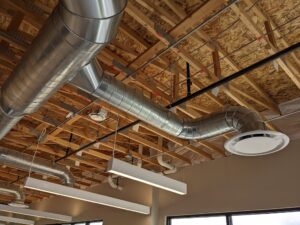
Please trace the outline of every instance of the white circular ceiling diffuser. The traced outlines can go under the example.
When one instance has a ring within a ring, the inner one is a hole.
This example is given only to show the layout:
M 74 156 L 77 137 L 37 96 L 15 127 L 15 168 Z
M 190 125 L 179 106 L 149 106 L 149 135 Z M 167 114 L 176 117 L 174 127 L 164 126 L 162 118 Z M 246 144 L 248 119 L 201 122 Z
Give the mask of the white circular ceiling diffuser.
M 276 152 L 284 148 L 288 145 L 289 141 L 289 137 L 282 133 L 274 131 L 260 130 L 256 130 L 258 131 L 254 131 L 242 133 L 234 137 L 227 141 L 224 146 L 226 150 L 234 154 L 244 156 L 257 156 L 269 154 Z

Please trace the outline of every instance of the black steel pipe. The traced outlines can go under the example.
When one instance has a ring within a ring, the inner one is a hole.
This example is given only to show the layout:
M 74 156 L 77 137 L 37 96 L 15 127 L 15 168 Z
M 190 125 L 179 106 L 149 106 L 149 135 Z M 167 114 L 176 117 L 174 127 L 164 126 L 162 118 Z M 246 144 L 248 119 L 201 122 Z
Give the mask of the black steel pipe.
M 187 80 L 186 78 L 187 92 L 187 96 L 191 95 L 191 84 L 192 86 L 191 79 L 190 69 L 190 65 L 187 61 L 186 66 L 186 74 Z
M 183 98 L 173 103 L 169 104 L 166 108 L 170 109 L 181 104 L 186 102 L 211 90 L 215 88 L 225 84 L 246 74 L 272 61 L 284 56 L 285 55 L 299 48 L 300 46 L 300 42 L 297 43 L 278 52 L 259 61 L 251 65 L 220 80 L 206 87 L 195 92 L 190 95 Z M 137 120 L 127 125 L 122 127 L 115 131 L 96 139 L 96 140 L 82 146 L 76 150 L 56 160 L 56 162 L 58 162 L 69 157 L 70 156 L 87 148 L 95 144 L 108 138 L 118 132 L 118 133 L 124 131 L 137 124 L 142 121 L 138 120 Z

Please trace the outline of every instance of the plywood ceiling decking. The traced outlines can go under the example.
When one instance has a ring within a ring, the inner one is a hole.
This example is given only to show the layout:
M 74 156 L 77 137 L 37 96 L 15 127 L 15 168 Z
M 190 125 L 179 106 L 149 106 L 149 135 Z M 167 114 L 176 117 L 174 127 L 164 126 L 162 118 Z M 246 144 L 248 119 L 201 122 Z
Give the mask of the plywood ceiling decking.
M 186 96 L 186 77 L 185 66 L 187 61 L 191 66 L 192 82 L 192 91 L 198 90 L 263 58 L 300 41 L 300 5 L 298 0 L 279 1 L 275 0 L 243 0 L 231 6 L 226 12 L 215 18 L 177 46 L 124 82 L 144 91 L 145 95 L 158 103 L 165 105 Z M 103 102 L 93 99 L 70 86 L 65 84 L 38 112 L 27 116 L 0 142 L 1 146 L 32 154 L 37 150 L 37 156 L 54 160 L 79 147 L 115 130 L 116 126 L 121 127 L 137 119 Z M 116 38 L 97 57 L 105 71 L 120 80 L 126 78 L 126 71 L 134 71 L 169 45 L 168 37 L 178 39 L 194 26 L 198 25 L 226 5 L 227 1 L 216 0 L 204 1 L 186 0 L 182 1 L 168 0 L 153 1 L 139 0 L 130 0 Z M 68 166 L 76 179 L 75 187 L 84 188 L 104 181 L 107 175 L 105 171 L 107 162 L 112 156 L 113 148 L 118 158 L 135 160 L 142 159 L 144 167 L 158 171 L 164 170 L 156 160 L 155 155 L 163 153 L 168 160 L 180 166 L 184 166 L 229 155 L 221 146 L 230 134 L 224 135 L 215 140 L 202 141 L 195 143 L 173 137 L 147 124 L 141 123 L 139 126 L 118 134 L 115 143 L 112 137 L 87 149 L 80 155 L 73 155 L 59 163 Z M 300 59 L 299 52 L 294 52 L 283 58 L 262 67 L 212 93 L 207 93 L 176 108 L 176 112 L 182 117 L 195 118 L 205 116 L 222 109 L 228 105 L 241 105 L 259 112 L 268 111 L 279 114 L 278 104 L 300 96 Z M 0 0 L 0 67 L 1 75 L 0 79 L 1 85 L 18 63 L 43 24 L 56 5 L 58 1 Z M 23 179 L 29 173 L 6 167 L 0 167 L 0 179 L 22 185 Z M 108 111 L 108 119 L 100 123 L 91 120 L 88 116 L 89 111 L 103 108 Z M 48 194 L 26 190 L 26 199 L 27 203 L 48 197 Z M 5 203 L 11 201 L 10 197 L 1 195 L 0 200 Z M 47 134 L 37 145 L 37 139 L 44 130 Z M 281 129 L 269 123 L 270 129 Z M 138 151 L 140 145 L 143 145 L 143 153 Z M 164 35 L 158 32 L 157 26 L 163 31 Z M 162 146 L 159 142 L 159 137 L 163 137 Z M 169 150 L 170 145 L 179 151 Z M 47 177 L 54 182 L 60 182 L 56 179 Z M 119 64 L 123 65 L 126 70 L 120 68 Z M 37 178 L 42 176 L 34 174 Z

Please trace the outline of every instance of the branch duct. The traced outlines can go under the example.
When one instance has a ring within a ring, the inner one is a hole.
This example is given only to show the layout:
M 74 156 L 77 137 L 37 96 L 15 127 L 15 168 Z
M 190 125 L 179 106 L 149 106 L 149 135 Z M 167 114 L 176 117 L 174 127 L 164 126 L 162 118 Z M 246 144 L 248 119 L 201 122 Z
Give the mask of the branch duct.
M 118 183 L 114 181 L 114 178 L 118 178 L 117 177 L 117 176 L 115 177 L 115 176 L 111 174 L 111 175 L 108 176 L 107 181 L 112 188 L 115 189 L 122 191 L 123 190 L 123 186 L 122 188 Z
M 95 55 L 98 51 L 111 41 L 115 34 L 124 9 L 128 1 L 124 0 L 61 0 L 55 10 L 39 33 L 22 59 L 9 78 L 6 80 L 1 89 L 0 100 L 0 139 L 4 137 L 23 116 L 34 112 L 54 93 L 64 84 L 75 76 Z
M 126 85 L 112 77 L 104 74 L 99 64 L 94 60 L 83 68 L 80 72 L 71 82 L 74 86 L 132 115 L 143 121 L 152 125 L 174 136 L 185 139 L 204 139 L 219 135 L 231 131 L 245 132 L 264 129 L 264 124 L 256 113 L 245 108 L 241 107 L 234 107 L 225 111 L 208 116 L 210 117 L 191 120 L 185 120 L 180 118 L 173 112 L 151 101 L 140 92 Z
M 51 161 L 46 160 L 41 158 L 35 157 L 34 161 L 32 161 L 32 156 L 30 155 L 25 154 L 12 150 L 0 147 L 0 164 L 5 165 L 25 171 L 29 171 L 31 169 L 32 172 L 34 172 L 45 175 L 57 177 L 64 181 L 64 183 L 70 186 L 72 186 L 74 182 L 74 179 L 70 172 L 64 167 L 59 165 L 55 164 Z
M 172 174 L 177 172 L 177 169 L 175 165 L 172 165 L 168 163 L 163 160 L 163 154 L 159 154 L 157 157 L 157 160 L 160 165 L 166 168 L 168 168 L 168 170 L 163 171 L 163 174 L 168 175 L 168 174 Z
M 17 187 L 13 185 L 11 185 L 1 181 L 0 184 L 0 193 L 6 194 L 9 195 L 13 195 L 15 198 L 15 202 L 20 204 L 24 204 L 25 197 L 22 189 Z

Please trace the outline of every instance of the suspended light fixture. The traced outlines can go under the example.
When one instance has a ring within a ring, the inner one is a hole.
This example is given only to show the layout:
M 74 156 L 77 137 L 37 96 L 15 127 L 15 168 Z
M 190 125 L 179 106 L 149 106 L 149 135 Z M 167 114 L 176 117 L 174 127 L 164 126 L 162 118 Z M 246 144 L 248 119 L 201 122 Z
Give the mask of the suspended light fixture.
M 0 221 L 2 221 L 6 222 L 19 224 L 30 225 L 34 225 L 35 223 L 34 221 L 30 220 L 17 218 L 5 216 L 0 216 Z
M 28 216 L 36 217 L 39 218 L 43 218 L 53 220 L 61 221 L 66 222 L 70 222 L 72 221 L 72 217 L 70 216 L 53 213 L 40 211 L 31 209 L 19 208 L 0 204 L 0 211 L 23 215 Z
M 66 197 L 84 201 L 102 205 L 113 207 L 121 209 L 135 212 L 143 214 L 150 214 L 150 207 L 143 205 L 123 200 L 111 197 L 90 192 L 74 188 L 45 181 L 36 179 L 31 177 L 27 177 L 25 184 L 25 188 L 44 192 L 52 194 Z
M 182 195 L 188 194 L 187 193 L 187 184 L 170 178 L 162 175 L 130 164 L 118 159 L 114 158 L 108 162 L 108 170 L 107 172 L 111 173 L 131 179 L 137 181 L 153 186 L 159 188 L 172 192 Z

